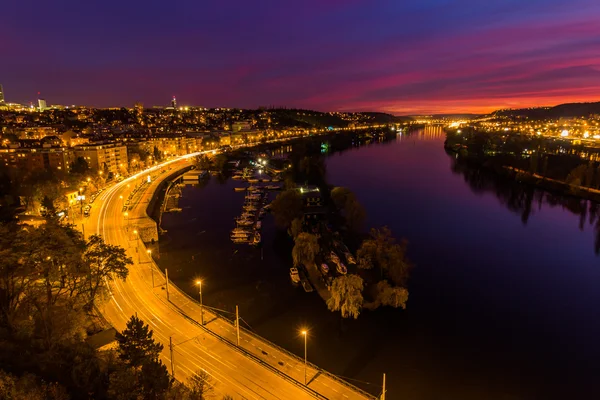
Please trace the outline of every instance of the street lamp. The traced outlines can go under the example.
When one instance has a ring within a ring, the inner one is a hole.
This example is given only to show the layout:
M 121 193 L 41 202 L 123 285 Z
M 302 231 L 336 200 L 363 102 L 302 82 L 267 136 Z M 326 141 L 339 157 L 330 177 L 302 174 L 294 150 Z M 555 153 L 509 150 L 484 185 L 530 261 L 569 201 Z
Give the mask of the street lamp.
M 140 264 L 140 255 L 138 249 L 138 245 L 137 240 L 139 236 L 138 235 L 138 231 L 136 230 L 133 231 L 135 237 L 134 242 L 135 240 L 135 246 L 136 252 L 138 256 L 138 264 Z
M 304 381 L 306 386 L 307 384 L 307 332 L 308 334 L 307 330 L 302 330 L 301 333 L 304 337 L 305 350 L 304 355 L 305 366 L 304 373 Z
M 199 296 L 201 311 L 201 324 L 204 325 L 204 315 L 203 310 L 202 291 L 202 282 L 201 280 L 197 280 L 196 283 L 198 285 L 199 289 Z
M 151 255 L 152 251 L 151 249 L 147 249 L 147 254 L 149 255 L 150 259 L 150 265 L 152 280 L 152 288 L 154 288 L 155 287 L 153 270 L 152 257 Z

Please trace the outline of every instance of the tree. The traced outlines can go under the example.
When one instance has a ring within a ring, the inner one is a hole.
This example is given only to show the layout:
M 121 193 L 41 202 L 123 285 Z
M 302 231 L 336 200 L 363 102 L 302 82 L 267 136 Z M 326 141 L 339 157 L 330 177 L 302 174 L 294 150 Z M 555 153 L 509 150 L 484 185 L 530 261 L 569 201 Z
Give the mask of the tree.
M 214 170 L 222 174 L 225 170 L 227 165 L 228 157 L 224 154 L 219 154 L 214 157 L 213 163 L 214 167 L 213 165 Z
M 371 229 L 370 234 L 371 238 L 364 241 L 357 252 L 358 266 L 364 269 L 370 269 L 378 266 L 382 279 L 385 273 L 397 286 L 405 286 L 413 266 L 411 262 L 406 257 L 407 242 L 403 240 L 401 243 L 397 243 L 388 227 L 384 227 L 379 229 Z
M 389 284 L 387 280 L 382 280 L 376 284 L 376 298 L 374 303 L 369 304 L 368 309 L 375 309 L 381 305 L 386 306 L 390 306 L 396 308 L 401 307 L 402 309 L 406 309 L 406 303 L 408 300 L 409 295 L 408 290 L 402 287 L 394 287 Z
M 126 365 L 134 367 L 140 367 L 144 364 L 158 360 L 160 353 L 163 349 L 163 345 L 154 341 L 153 336 L 153 331 L 140 319 L 136 316 L 132 316 L 127 323 L 127 328 L 121 332 L 117 332 L 116 337 L 118 344 L 118 354 L 120 359 L 124 361 Z
M 335 206 L 340 210 L 344 208 L 349 197 L 354 195 L 348 188 L 342 187 L 336 187 L 331 190 L 331 198 Z
M 342 187 L 335 187 L 331 192 L 331 198 L 335 206 L 345 218 L 346 223 L 351 230 L 356 232 L 362 228 L 366 215 L 364 208 L 358 201 L 355 195 L 348 188 Z
M 70 173 L 78 175 L 82 175 L 88 172 L 89 168 L 89 165 L 85 158 L 81 157 L 78 157 L 71 163 L 70 168 Z
M 153 360 L 144 363 L 141 368 L 141 372 L 139 376 L 140 383 L 142 387 L 143 398 L 148 400 L 157 399 L 161 399 L 166 392 L 170 389 L 172 383 L 172 379 L 169 374 L 165 365 L 160 360 Z
M 154 160 L 158 162 L 159 161 L 162 159 L 162 154 L 156 146 L 154 146 L 153 150 L 153 154 Z
M 108 396 L 110 399 L 119 400 L 135 400 L 142 399 L 142 388 L 138 381 L 138 374 L 136 369 L 122 365 L 110 375 L 109 379 Z
M 292 222 L 289 230 L 292 237 L 295 240 L 300 233 L 302 232 L 303 228 L 303 222 L 301 218 L 295 218 Z
M 375 260 L 377 256 L 377 245 L 375 241 L 371 239 L 363 241 L 360 248 L 358 249 L 357 254 L 358 267 L 362 269 L 372 269 L 374 266 Z
M 295 188 L 281 192 L 272 203 L 272 211 L 274 215 L 276 224 L 283 228 L 289 227 L 295 218 L 301 218 L 303 215 L 303 201 L 299 192 Z
M 44 195 L 41 201 L 41 206 L 44 210 L 45 211 L 45 215 L 52 217 L 56 215 L 56 208 L 55 208 L 53 200 L 52 200 L 46 195 Z
M 214 385 L 212 377 L 205 370 L 200 370 L 193 374 L 189 379 L 190 397 L 191 400 L 204 400 L 213 393 L 213 387 Z
M 360 231 L 363 226 L 366 217 L 366 213 L 364 208 L 353 196 L 347 200 L 345 208 L 344 213 L 346 220 L 347 225 L 350 230 L 356 232 Z
M 127 266 L 133 264 L 131 258 L 126 255 L 126 251 L 123 248 L 105 243 L 101 236 L 97 235 L 92 235 L 87 242 L 87 248 L 83 256 L 83 260 L 88 276 L 87 283 L 88 309 L 92 309 L 98 296 L 106 287 L 107 280 L 111 280 L 115 277 L 125 280 L 129 272 Z
M 294 266 L 303 265 L 310 265 L 314 263 L 315 256 L 317 255 L 320 249 L 317 237 L 312 234 L 303 232 L 299 234 L 296 238 L 294 247 L 292 251 Z
M 352 274 L 340 276 L 334 279 L 331 289 L 331 296 L 327 301 L 327 306 L 330 311 L 340 311 L 343 318 L 347 318 L 352 317 L 357 320 L 362 308 L 363 302 L 363 297 L 362 293 L 363 285 L 363 280 L 360 276 Z
M 196 166 L 201 170 L 210 170 L 212 167 L 212 163 L 208 156 L 204 155 L 206 154 L 201 154 L 196 157 Z
M 67 392 L 63 387 L 56 383 L 47 383 L 42 381 L 32 374 L 26 374 L 19 378 L 0 370 L 0 399 L 23 400 L 69 400 Z

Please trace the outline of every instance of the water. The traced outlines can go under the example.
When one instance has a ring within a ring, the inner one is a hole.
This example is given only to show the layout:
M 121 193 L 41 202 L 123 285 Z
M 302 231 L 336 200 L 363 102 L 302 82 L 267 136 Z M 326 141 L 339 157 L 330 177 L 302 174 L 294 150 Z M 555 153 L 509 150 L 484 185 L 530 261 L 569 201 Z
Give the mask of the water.
M 600 290 L 600 261 L 596 255 L 596 221 L 589 222 L 591 203 L 561 198 L 505 182 L 456 164 L 444 151 L 442 130 L 431 128 L 408 137 L 400 136 L 393 142 L 362 147 L 327 157 L 327 181 L 353 190 L 368 212 L 367 227 L 388 225 L 396 236 L 409 239 L 409 258 L 417 265 L 410 280 L 408 310 L 380 309 L 374 312 L 364 311 L 357 321 L 344 321 L 341 330 L 339 315 L 329 312 L 316 293 L 308 294 L 290 285 L 288 273 L 291 262 L 289 241 L 274 229 L 271 216 L 265 219 L 263 261 L 259 250 L 231 245 L 228 236 L 233 216 L 239 215 L 243 194 L 233 192 L 234 182 L 219 183 L 214 177 L 203 188 L 187 187 L 182 194 L 183 213 L 164 216 L 163 227 L 169 232 L 161 238 L 161 265 L 169 265 L 169 273 L 178 285 L 194 296 L 193 278 L 202 276 L 204 301 L 209 305 L 231 311 L 239 304 L 242 317 L 257 333 L 302 356 L 303 342 L 297 331 L 306 326 L 310 331 L 308 354 L 311 361 L 341 376 L 357 380 L 360 386 L 378 394 L 382 372 L 388 373 L 388 399 L 600 399 Z

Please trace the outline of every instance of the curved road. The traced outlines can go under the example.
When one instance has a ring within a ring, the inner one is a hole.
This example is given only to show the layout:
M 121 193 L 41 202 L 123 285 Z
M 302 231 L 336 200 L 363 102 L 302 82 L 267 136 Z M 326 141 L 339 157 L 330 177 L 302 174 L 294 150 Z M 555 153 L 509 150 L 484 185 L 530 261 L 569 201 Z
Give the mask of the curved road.
M 124 247 L 134 262 L 126 281 L 115 281 L 110 283 L 110 299 L 101 306 L 102 315 L 118 330 L 122 330 L 130 317 L 136 314 L 153 329 L 155 339 L 164 345 L 161 357 L 167 368 L 171 371 L 171 358 L 169 348 L 169 338 L 173 343 L 173 362 L 176 379 L 185 382 L 195 371 L 204 370 L 213 377 L 215 398 L 228 393 L 236 399 L 371 399 L 375 398 L 332 377 L 309 364 L 307 374 L 309 383 L 308 388 L 304 387 L 304 365 L 303 361 L 281 349 L 241 329 L 240 342 L 241 350 L 236 347 L 236 328 L 229 322 L 217 317 L 205 309 L 204 314 L 206 324 L 204 328 L 199 324 L 201 306 L 173 285 L 169 286 L 170 300 L 167 300 L 164 277 L 146 252 L 146 248 L 133 232 L 136 222 L 146 218 L 146 208 L 159 184 L 169 173 L 162 174 L 150 184 L 145 184 L 132 199 L 127 220 L 122 211 L 123 199 L 127 199 L 134 186 L 146 178 L 149 172 L 145 171 L 116 184 L 102 192 L 95 200 L 90 215 L 85 222 L 85 233 L 102 235 L 107 243 Z M 172 172 L 189 165 L 192 154 L 153 168 L 151 173 L 158 175 L 167 163 Z M 155 280 L 155 287 L 152 287 L 152 274 Z

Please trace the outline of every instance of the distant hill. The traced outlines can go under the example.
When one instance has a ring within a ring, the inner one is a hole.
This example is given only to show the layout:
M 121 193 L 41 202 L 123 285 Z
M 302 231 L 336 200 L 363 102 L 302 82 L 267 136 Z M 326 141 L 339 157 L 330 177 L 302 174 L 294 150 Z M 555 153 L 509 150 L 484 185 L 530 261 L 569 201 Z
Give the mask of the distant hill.
M 539 119 L 557 119 L 562 118 L 585 117 L 596 114 L 600 115 L 600 102 L 593 102 L 589 103 L 568 103 L 559 105 L 552 107 L 542 107 L 519 109 L 513 109 L 499 110 L 492 113 L 491 116 L 499 117 Z
M 325 128 L 330 126 L 335 127 L 346 127 L 352 124 L 383 124 L 403 122 L 411 119 L 406 117 L 399 117 L 389 114 L 378 112 L 322 112 L 313 110 L 277 108 L 268 110 L 275 125 L 284 126 L 294 126 L 310 128 L 314 127 Z

